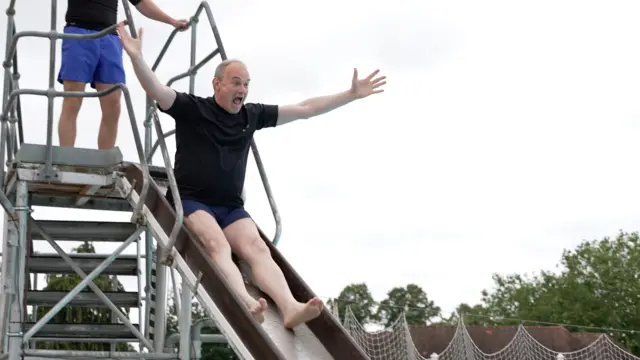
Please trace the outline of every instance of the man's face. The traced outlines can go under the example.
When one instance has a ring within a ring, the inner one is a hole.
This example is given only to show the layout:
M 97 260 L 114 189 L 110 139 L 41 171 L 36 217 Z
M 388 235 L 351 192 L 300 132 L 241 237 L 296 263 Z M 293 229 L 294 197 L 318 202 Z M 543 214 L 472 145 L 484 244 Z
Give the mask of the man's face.
M 231 63 L 226 68 L 222 79 L 214 78 L 213 83 L 215 94 L 215 98 L 220 106 L 230 113 L 238 113 L 242 107 L 248 94 L 248 88 L 250 80 L 248 71 L 242 63 Z

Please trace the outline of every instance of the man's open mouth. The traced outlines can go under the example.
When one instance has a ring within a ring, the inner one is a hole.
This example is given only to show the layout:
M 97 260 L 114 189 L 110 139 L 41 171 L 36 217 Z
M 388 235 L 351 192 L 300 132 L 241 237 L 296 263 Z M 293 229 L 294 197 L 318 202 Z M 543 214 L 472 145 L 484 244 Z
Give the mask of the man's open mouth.
M 235 105 L 239 105 L 242 104 L 243 100 L 243 97 L 241 96 L 237 96 L 233 98 L 233 102 Z

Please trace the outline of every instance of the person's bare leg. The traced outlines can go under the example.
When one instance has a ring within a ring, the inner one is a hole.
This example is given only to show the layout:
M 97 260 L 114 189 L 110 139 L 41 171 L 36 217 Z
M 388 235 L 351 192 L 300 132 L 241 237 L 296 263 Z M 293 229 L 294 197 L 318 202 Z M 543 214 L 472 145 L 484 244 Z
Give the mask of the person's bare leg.
M 261 290 L 271 297 L 282 313 L 285 327 L 292 328 L 315 318 L 320 315 L 324 305 L 320 299 L 316 297 L 305 303 L 298 302 L 293 296 L 282 271 L 274 261 L 267 246 L 259 235 L 255 223 L 249 218 L 244 218 L 234 222 L 225 228 L 224 232 L 233 251 L 250 265 L 254 280 Z
M 59 146 L 74 146 L 76 137 L 77 127 L 77 119 L 82 103 L 83 98 L 77 98 L 65 97 L 63 99 L 63 103 L 58 125 Z M 64 91 L 84 91 L 86 84 L 81 82 L 66 80 L 63 83 L 63 87 Z
M 262 323 L 264 319 L 263 313 L 266 308 L 266 301 L 263 299 L 256 300 L 248 293 L 241 272 L 232 259 L 232 254 L 231 249 L 222 231 L 214 218 L 209 214 L 203 210 L 199 210 L 185 218 L 185 224 L 190 231 L 200 240 L 205 248 L 209 253 L 213 261 L 219 268 L 233 289 L 245 303 L 254 318 L 258 323 Z
M 99 98 L 102 112 L 102 116 L 99 130 L 98 141 L 98 148 L 102 150 L 107 150 L 115 147 L 117 137 L 119 120 L 121 112 L 121 90 L 118 89 L 108 95 Z M 112 87 L 114 85 L 99 83 L 95 84 L 97 91 L 103 91 Z

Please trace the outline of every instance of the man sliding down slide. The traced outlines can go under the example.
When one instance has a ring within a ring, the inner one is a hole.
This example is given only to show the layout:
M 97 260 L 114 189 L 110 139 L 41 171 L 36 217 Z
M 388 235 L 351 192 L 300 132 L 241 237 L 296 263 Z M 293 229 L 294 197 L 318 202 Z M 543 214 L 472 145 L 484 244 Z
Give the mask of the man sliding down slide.
M 324 306 L 320 298 L 314 298 L 303 304 L 295 300 L 281 270 L 273 260 L 268 248 L 258 233 L 257 227 L 245 209 L 242 197 L 248 154 L 254 132 L 264 128 L 280 126 L 295 120 L 314 117 L 370 95 L 383 92 L 381 88 L 386 82 L 384 76 L 374 78 L 378 73 L 378 69 L 364 79 L 358 79 L 355 68 L 350 89 L 337 94 L 309 99 L 297 104 L 279 106 L 256 103 L 246 103 L 250 78 L 246 66 L 240 60 L 225 60 L 217 66 L 212 82 L 214 95 L 206 98 L 175 91 L 161 83 L 144 60 L 140 50 L 144 31 L 139 29 L 139 39 L 134 39 L 121 24 L 117 29 L 123 46 L 130 58 L 137 77 L 147 94 L 157 102 L 159 109 L 174 118 L 176 125 L 176 139 L 175 172 L 185 217 L 185 225 L 201 242 L 234 290 L 244 302 L 257 322 L 262 324 L 267 303 L 263 298 L 256 300 L 247 292 L 242 275 L 232 259 L 232 250 L 250 266 L 255 282 L 276 304 L 282 313 L 285 327 L 292 328 L 319 316 Z M 173 203 L 170 190 L 167 195 L 168 202 Z

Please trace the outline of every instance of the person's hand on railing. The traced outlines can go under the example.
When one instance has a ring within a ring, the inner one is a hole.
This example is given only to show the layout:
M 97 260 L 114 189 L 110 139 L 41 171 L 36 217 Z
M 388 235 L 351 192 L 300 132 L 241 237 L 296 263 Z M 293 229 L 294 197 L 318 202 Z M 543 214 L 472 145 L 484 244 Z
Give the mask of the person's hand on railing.
M 117 24 L 117 32 L 119 36 L 124 49 L 131 58 L 136 58 L 141 54 L 141 50 L 143 34 L 143 29 L 141 28 L 138 29 L 138 38 L 133 38 L 125 28 L 123 23 Z
M 180 31 L 184 31 L 188 29 L 190 25 L 190 21 L 185 19 L 181 19 L 179 20 L 175 20 L 172 24 L 174 27 Z

